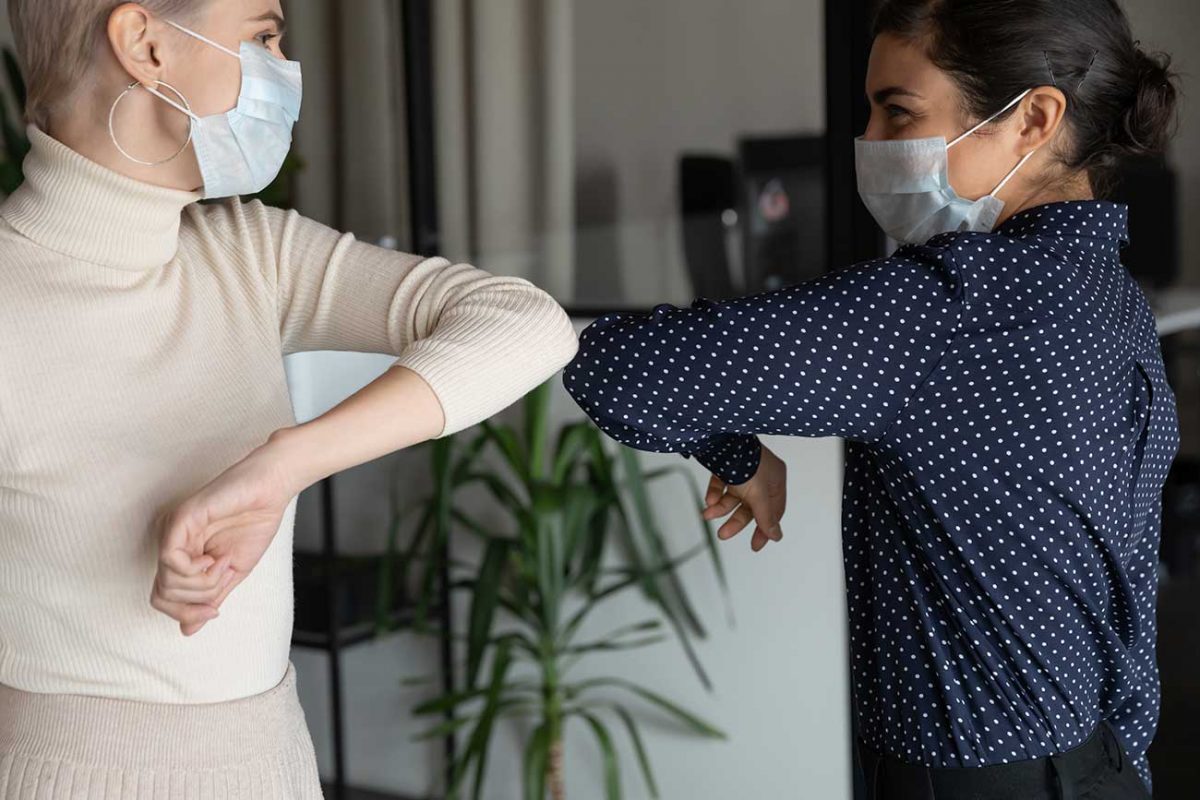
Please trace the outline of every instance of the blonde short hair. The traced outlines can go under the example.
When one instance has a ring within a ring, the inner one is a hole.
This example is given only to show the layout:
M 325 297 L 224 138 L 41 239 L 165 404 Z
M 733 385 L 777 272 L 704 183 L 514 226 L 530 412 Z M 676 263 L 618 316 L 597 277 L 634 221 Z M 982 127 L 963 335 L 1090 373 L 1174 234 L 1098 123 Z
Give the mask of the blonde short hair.
M 125 0 L 8 0 L 8 11 L 18 56 L 27 86 L 26 120 L 46 129 L 51 114 L 59 104 L 70 97 L 74 89 L 87 82 L 97 50 L 105 40 L 108 17 Z M 179 19 L 188 19 L 207 0 L 140 0 L 140 4 L 152 13 Z

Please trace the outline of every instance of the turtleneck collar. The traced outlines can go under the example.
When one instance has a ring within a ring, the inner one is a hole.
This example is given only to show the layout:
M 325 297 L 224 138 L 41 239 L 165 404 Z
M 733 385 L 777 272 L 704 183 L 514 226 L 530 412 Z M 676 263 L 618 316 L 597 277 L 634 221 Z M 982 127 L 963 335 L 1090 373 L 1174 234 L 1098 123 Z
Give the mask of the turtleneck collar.
M 0 215 L 25 237 L 53 251 L 87 262 L 137 272 L 159 267 L 170 261 L 176 253 L 182 208 L 202 198 L 202 193 L 165 188 L 127 177 L 86 158 L 32 124 L 26 128 L 32 146 L 24 162 L 24 182 L 0 207 Z

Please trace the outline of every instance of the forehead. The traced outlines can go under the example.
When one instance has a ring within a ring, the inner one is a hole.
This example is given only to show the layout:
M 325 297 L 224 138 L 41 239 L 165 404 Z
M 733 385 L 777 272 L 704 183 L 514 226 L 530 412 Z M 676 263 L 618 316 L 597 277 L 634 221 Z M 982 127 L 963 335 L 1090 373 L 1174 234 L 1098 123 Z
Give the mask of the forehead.
M 273 16 L 284 17 L 280 0 L 211 0 L 208 10 L 209 19 L 219 20 L 227 24 L 238 25 L 254 20 L 269 19 Z
M 957 90 L 950 76 L 933 64 L 920 41 L 906 38 L 884 32 L 875 38 L 871 51 L 866 82 L 866 90 L 869 95 L 887 88 L 897 87 L 916 92 L 927 98 L 934 98 L 948 94 L 956 96 Z

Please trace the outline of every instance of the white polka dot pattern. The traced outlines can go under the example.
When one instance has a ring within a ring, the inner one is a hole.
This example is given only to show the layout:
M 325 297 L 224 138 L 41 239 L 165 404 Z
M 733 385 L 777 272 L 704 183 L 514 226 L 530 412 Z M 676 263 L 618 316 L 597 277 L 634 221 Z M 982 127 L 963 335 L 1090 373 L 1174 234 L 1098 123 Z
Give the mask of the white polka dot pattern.
M 685 309 L 663 304 L 645 314 L 618 312 L 598 319 L 581 335 L 579 354 L 563 374 L 566 389 L 604 432 L 630 447 L 693 457 L 731 485 L 747 481 L 758 467 L 760 433 L 848 438 L 843 507 L 843 533 L 854 688 L 862 735 L 876 748 L 921 765 L 976 766 L 1042 757 L 1080 745 L 1102 718 L 1112 721 L 1147 785 L 1151 781 L 1145 753 L 1158 721 L 1159 685 L 1154 653 L 1156 584 L 1162 486 L 1179 442 L 1175 397 L 1167 384 L 1153 318 L 1142 291 L 1119 261 L 1119 246 L 1128 240 L 1126 206 L 1100 201 L 1050 203 L 1015 215 L 994 233 L 956 233 L 792 287 L 718 303 L 701 298 Z

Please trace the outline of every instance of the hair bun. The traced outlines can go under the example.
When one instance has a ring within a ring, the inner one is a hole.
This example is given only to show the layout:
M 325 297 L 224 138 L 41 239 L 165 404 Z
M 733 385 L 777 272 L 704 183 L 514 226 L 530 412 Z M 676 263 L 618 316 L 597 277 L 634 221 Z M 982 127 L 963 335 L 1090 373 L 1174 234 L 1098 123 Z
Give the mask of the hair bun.
M 1113 143 L 1127 155 L 1143 156 L 1163 153 L 1177 126 L 1176 108 L 1178 93 L 1177 87 L 1178 75 L 1170 69 L 1171 59 L 1167 54 L 1150 54 L 1135 46 L 1134 61 L 1136 72 L 1135 94 L 1132 102 L 1120 120 Z

